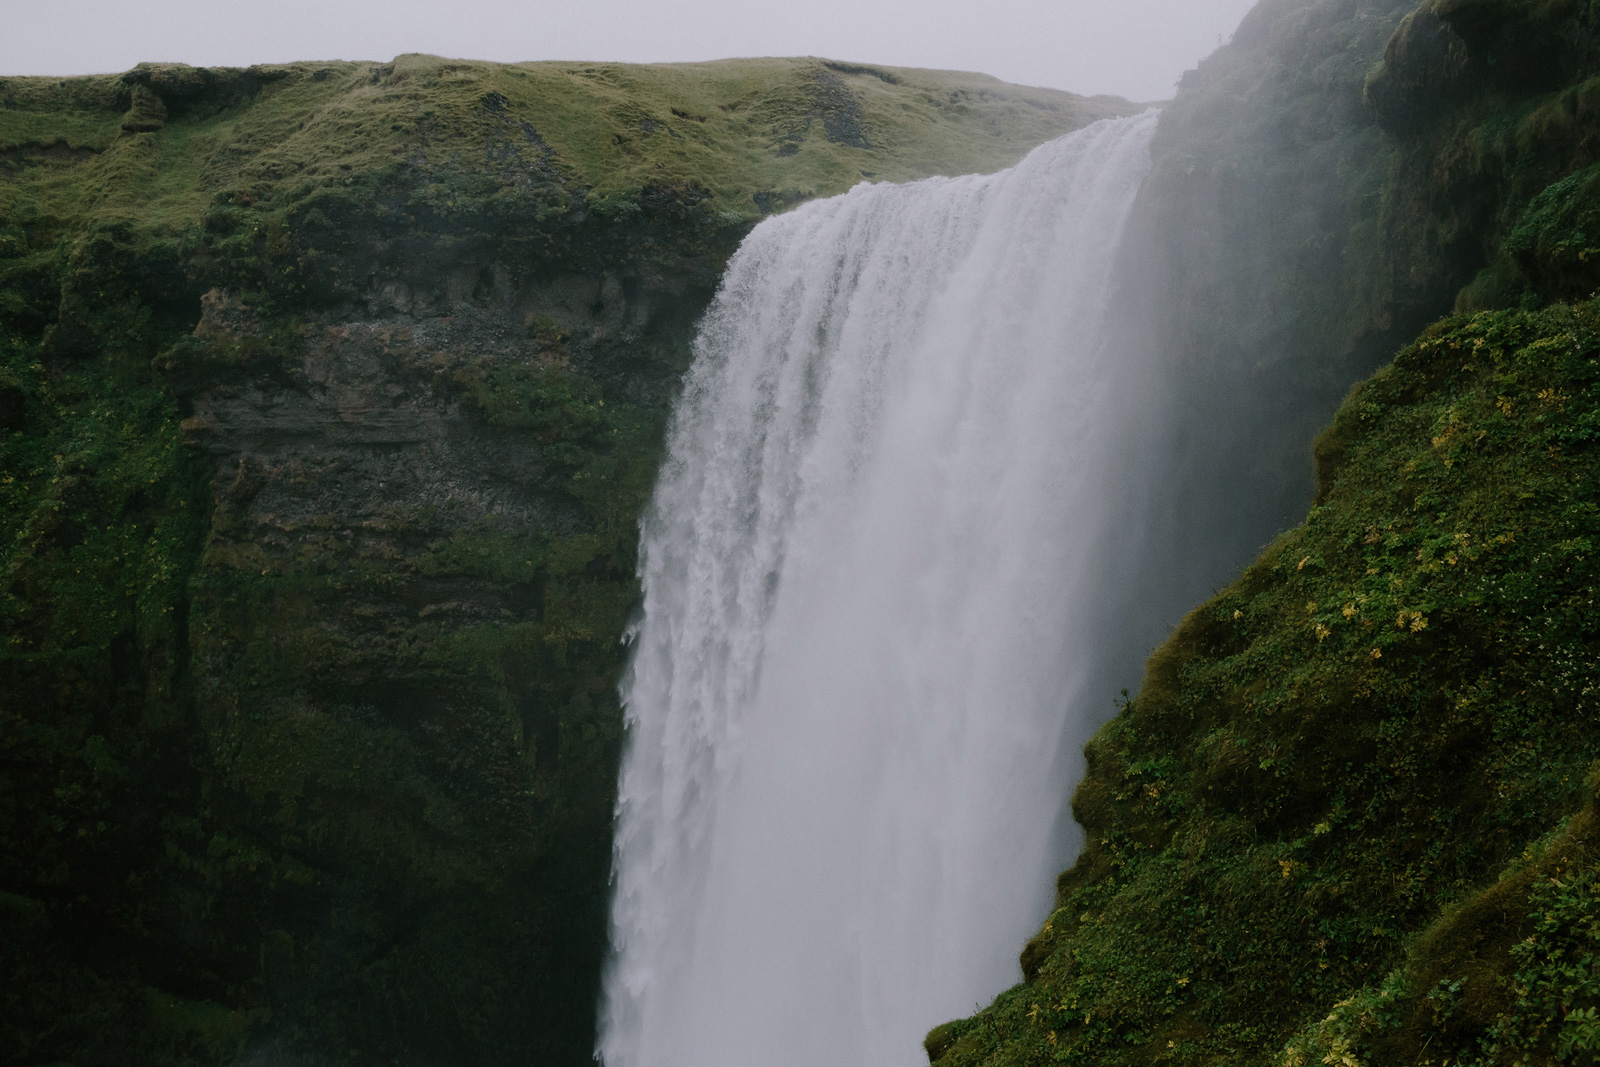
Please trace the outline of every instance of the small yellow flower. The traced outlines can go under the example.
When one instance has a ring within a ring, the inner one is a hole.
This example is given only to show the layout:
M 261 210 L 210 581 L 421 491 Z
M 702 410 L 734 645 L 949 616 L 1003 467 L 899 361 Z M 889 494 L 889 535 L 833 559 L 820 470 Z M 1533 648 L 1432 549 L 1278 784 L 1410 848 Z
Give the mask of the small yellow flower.
M 1356 607 L 1352 604 L 1346 604 L 1341 610 L 1341 615 L 1346 619 L 1352 618 L 1356 613 Z
M 1331 635 L 1331 630 L 1325 625 L 1319 623 L 1314 625 L 1314 632 L 1319 642 L 1324 640 Z
M 1370 655 L 1373 660 L 1381 659 L 1382 654 L 1380 649 L 1375 647 L 1372 650 Z

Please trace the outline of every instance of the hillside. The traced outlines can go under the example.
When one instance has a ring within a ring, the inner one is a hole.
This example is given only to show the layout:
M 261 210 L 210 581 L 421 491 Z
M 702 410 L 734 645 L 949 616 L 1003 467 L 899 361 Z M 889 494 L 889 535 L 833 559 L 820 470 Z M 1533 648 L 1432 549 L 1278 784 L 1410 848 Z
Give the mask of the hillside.
M 1484 312 L 1439 323 L 1351 396 L 1318 446 L 1322 491 L 1308 521 L 1279 539 L 1232 585 L 1194 611 L 1149 662 L 1141 690 L 1089 746 L 1090 771 L 1073 802 L 1089 844 L 1058 885 L 1057 909 L 1021 957 L 1027 980 L 981 1016 L 930 1035 L 929 1052 L 938 1064 L 1047 1062 L 1064 1051 L 1105 1063 L 1373 1063 L 1544 1063 L 1597 1047 L 1589 1015 L 1600 996 L 1594 977 L 1600 740 L 1593 694 L 1600 683 L 1592 542 L 1600 531 L 1595 424 L 1600 423 L 1600 307 L 1556 304 L 1540 312 Z
M 1005 85 L 981 76 L 776 59 L 650 68 L 587 64 L 488 65 L 406 55 L 389 64 L 307 64 L 233 71 L 146 65 L 118 77 L 0 79 L 0 704 L 0 1051 L 14 1064 L 589 1063 L 605 922 L 624 628 L 636 600 L 636 518 L 654 476 L 663 421 L 697 320 L 738 240 L 763 214 L 861 182 L 1000 168 L 1039 142 L 1131 105 Z
M 1190 76 L 1167 114 L 1146 201 L 1154 299 L 1152 332 L 1191 361 L 1177 436 L 1203 446 L 1181 464 L 1191 486 L 1158 512 L 1174 522 L 1162 579 L 1220 584 L 1153 652 L 1138 690 L 1093 740 L 1073 808 L 1087 839 L 1076 865 L 1059 879 L 1056 909 L 1021 955 L 1023 981 L 974 1017 L 934 1029 L 926 1048 L 939 1067 L 1047 1062 L 1332 1065 L 1593 1063 L 1600 1049 L 1596 869 L 1600 661 L 1591 546 L 1600 529 L 1593 428 L 1600 416 L 1600 312 L 1591 297 L 1599 60 L 1585 4 L 1439 0 L 1413 5 L 1318 0 L 1261 3 L 1231 42 Z M 1294 506 L 1303 518 L 1237 573 L 1226 562 Z M 1316 486 L 1280 457 L 1313 453 L 1308 427 L 1332 420 L 1315 442 Z M 1342 383 L 1369 374 L 1334 413 Z M 1259 217 L 1235 210 L 1243 202 L 1273 206 Z
M 1099 118 L 1129 111 L 1125 101 L 1007 85 L 985 75 L 853 65 L 813 59 L 770 59 L 658 65 L 539 63 L 503 65 L 406 54 L 385 65 L 341 62 L 215 70 L 148 64 L 123 75 L 68 79 L 0 78 L 0 151 L 8 179 L 0 206 L 11 219 L 35 210 L 102 222 L 130 217 L 148 229 L 198 224 L 222 191 L 285 205 L 355 188 L 380 176 L 399 182 L 408 171 L 469 173 L 498 189 L 501 211 L 537 211 L 542 188 L 546 215 L 560 204 L 557 190 L 577 190 L 588 210 L 627 214 L 644 188 L 681 190 L 711 213 L 748 220 L 802 198 L 833 195 L 862 180 L 907 181 L 932 175 L 988 171 L 1009 165 L 1035 145 Z M 471 189 L 435 189 L 433 198 L 471 196 Z

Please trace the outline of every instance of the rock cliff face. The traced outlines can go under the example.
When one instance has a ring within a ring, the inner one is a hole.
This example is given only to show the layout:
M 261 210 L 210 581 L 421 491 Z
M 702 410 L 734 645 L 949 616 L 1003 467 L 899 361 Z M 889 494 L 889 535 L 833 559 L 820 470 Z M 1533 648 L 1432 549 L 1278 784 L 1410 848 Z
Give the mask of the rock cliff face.
M 392 62 L 220 70 L 146 66 L 116 78 L 0 80 L 0 597 L 6 640 L 0 655 L 0 1042 L 8 1063 L 589 1063 L 605 918 L 624 630 L 635 601 L 636 518 L 652 482 L 663 421 L 698 318 L 735 244 L 761 214 L 874 177 L 896 180 L 1005 166 L 1038 142 L 1130 106 L 961 75 L 785 60 L 648 68 L 571 64 L 487 65 L 406 56 Z

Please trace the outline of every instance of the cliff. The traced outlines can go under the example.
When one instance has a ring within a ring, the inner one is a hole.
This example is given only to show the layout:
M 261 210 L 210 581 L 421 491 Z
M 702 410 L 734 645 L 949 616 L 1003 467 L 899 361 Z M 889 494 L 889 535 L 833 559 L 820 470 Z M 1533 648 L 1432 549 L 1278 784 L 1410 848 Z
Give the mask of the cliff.
M 1184 402 L 1173 427 L 1175 500 L 1143 511 L 1157 563 L 1140 590 L 1150 612 L 1171 608 L 1170 584 L 1223 583 L 1148 658 L 1139 690 L 1093 740 L 1073 808 L 1087 839 L 1077 864 L 1059 879 L 1056 909 L 1021 954 L 1022 982 L 980 1013 L 928 1034 L 929 1059 L 942 1066 L 1060 1062 L 1307 1065 L 1590 1063 L 1600 1047 L 1596 803 L 1600 782 L 1593 540 L 1599 531 L 1593 427 L 1600 418 L 1600 308 L 1589 298 L 1600 68 L 1588 4 L 1435 0 L 1416 6 L 1355 0 L 1267 1 L 1186 82 L 1164 117 L 1135 250 L 1150 320 L 1136 340 L 1170 345 Z M 1304 517 L 1233 578 L 1230 560 L 1294 510 Z M 1337 405 L 1348 380 L 1371 375 Z
M 624 629 L 636 599 L 636 518 L 653 479 L 662 426 L 694 327 L 734 246 L 761 215 L 868 179 L 899 180 L 1007 166 L 1033 145 L 1130 105 L 1004 85 L 981 76 L 785 59 L 655 67 L 551 63 L 502 66 L 407 55 L 387 64 L 326 63 L 227 71 L 146 65 L 118 77 L 0 79 L 0 908 L 0 1042 L 10 1063 L 588 1063 L 604 937 Z

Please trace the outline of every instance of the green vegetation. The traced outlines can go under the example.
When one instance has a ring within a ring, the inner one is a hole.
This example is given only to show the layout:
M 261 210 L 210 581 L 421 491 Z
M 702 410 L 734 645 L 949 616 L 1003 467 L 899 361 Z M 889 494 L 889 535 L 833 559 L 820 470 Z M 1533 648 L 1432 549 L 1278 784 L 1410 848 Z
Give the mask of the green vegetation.
M 160 333 L 149 314 L 124 316 L 139 280 L 115 271 L 102 292 L 116 342 L 94 363 L 46 371 L 35 344 L 0 334 L 0 530 L 5 539 L 0 662 L 0 748 L 5 801 L 0 813 L 6 935 L 0 939 L 0 964 L 10 976 L 0 997 L 8 1046 L 17 1058 L 37 1055 L 37 1036 L 65 1027 L 80 1035 L 82 1056 L 105 1062 L 190 1048 L 208 1037 L 125 1025 L 147 1011 L 139 958 L 160 952 L 151 942 L 175 917 L 150 881 L 170 811 L 192 805 L 184 762 L 190 683 L 188 643 L 189 587 L 210 506 L 205 464 L 182 446 L 176 403 L 151 380 L 149 348 Z M 35 311 L 18 300 L 7 309 L 19 318 Z M 122 936 L 105 938 L 108 920 Z
M 1592 929 L 1600 904 L 1591 891 L 1598 733 L 1594 539 L 1600 531 L 1600 305 L 1457 318 L 1438 325 L 1352 394 L 1318 447 L 1322 492 L 1306 523 L 1278 539 L 1234 584 L 1194 611 L 1149 662 L 1142 690 L 1089 745 L 1089 771 L 1073 802 L 1088 842 L 1076 866 L 1061 877 L 1056 911 L 1022 957 L 1027 980 L 981 1015 L 930 1035 L 936 1062 L 1260 1063 L 1365 1063 L 1438 1062 L 1552 1062 L 1561 1019 L 1594 1006 Z M 1565 911 L 1539 911 L 1543 886 L 1562 890 Z M 1444 988 L 1464 1006 L 1453 1016 L 1437 1003 Z
M 406 55 L 389 64 L 303 64 L 238 71 L 147 65 L 119 77 L 0 79 L 0 901 L 0 1057 L 11 1063 L 591 1063 L 621 719 L 622 634 L 636 603 L 636 521 L 653 481 L 667 409 L 698 317 L 736 243 L 761 215 L 862 181 L 1001 168 L 1041 141 L 1132 105 L 1004 85 L 981 76 L 774 59 L 658 68 L 592 64 L 493 65 Z
M 144 65 L 126 75 L 68 79 L 0 78 L 0 161 L 10 172 L 0 191 L 0 215 L 12 220 L 34 213 L 100 220 L 131 220 L 151 231 L 195 225 L 218 203 L 260 208 L 314 201 L 418 169 L 473 177 L 426 190 L 430 208 L 441 216 L 466 209 L 461 200 L 492 190 L 496 209 L 521 218 L 571 210 L 549 187 L 576 190 L 587 211 L 638 212 L 643 189 L 695 190 L 708 212 L 746 221 L 796 199 L 839 193 L 865 178 L 890 181 L 999 169 L 1039 143 L 1099 118 L 1132 110 L 1125 101 L 1011 86 L 980 74 L 851 66 L 814 59 L 737 60 L 679 65 L 536 63 L 506 65 L 406 55 L 386 64 L 304 64 L 219 71 L 162 65 Z
M 1600 306 L 1593 294 L 1596 54 L 1583 2 L 1317 3 L 1259 5 L 1230 44 L 1189 77 L 1163 128 L 1145 206 L 1160 303 L 1151 335 L 1193 359 L 1180 432 L 1205 454 L 1175 509 L 1175 569 L 1191 584 L 1213 530 L 1266 531 L 1265 506 L 1308 502 L 1270 457 L 1286 454 L 1337 383 L 1363 367 L 1378 371 L 1349 394 L 1315 444 L 1316 484 L 1309 515 L 1188 616 L 1147 661 L 1142 686 L 1087 747 L 1088 771 L 1073 801 L 1087 845 L 1058 883 L 1057 908 L 1021 955 L 1024 981 L 976 1016 L 934 1029 L 926 1048 L 939 1067 L 986 1063 L 1437 1065 L 1595 1063 L 1596 1051 L 1600 724 L 1593 543 L 1600 530 Z M 1264 222 L 1236 207 L 1273 204 Z M 1232 487 L 1210 471 L 1245 471 Z M 1423 328 L 1454 302 L 1457 315 Z

